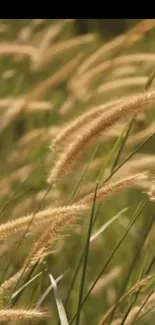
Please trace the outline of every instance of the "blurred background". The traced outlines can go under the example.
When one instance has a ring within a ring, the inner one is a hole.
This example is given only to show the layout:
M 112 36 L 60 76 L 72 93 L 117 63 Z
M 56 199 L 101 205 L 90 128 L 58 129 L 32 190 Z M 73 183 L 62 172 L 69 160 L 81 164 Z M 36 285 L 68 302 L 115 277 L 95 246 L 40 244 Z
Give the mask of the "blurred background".
M 77 31 L 77 33 L 81 34 L 85 34 L 89 32 L 95 31 L 100 33 L 103 37 L 114 37 L 120 34 L 125 32 L 128 29 L 136 24 L 136 23 L 142 21 L 139 19 L 76 19 L 75 23 Z

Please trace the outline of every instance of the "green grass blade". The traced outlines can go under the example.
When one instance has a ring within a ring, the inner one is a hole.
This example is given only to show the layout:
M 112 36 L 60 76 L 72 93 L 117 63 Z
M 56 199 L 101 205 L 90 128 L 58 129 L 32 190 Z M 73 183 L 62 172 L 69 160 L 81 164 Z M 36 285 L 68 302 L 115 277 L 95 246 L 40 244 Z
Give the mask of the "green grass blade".
M 82 272 L 80 288 L 79 295 L 77 311 L 77 315 L 75 324 L 78 325 L 80 324 L 80 318 L 81 308 L 81 304 L 83 297 L 84 288 L 86 275 L 88 259 L 89 248 L 90 242 L 90 238 L 92 230 L 93 224 L 94 215 L 95 209 L 96 198 L 98 186 L 99 184 L 97 183 L 95 190 L 93 204 L 92 211 L 90 219 L 90 221 L 89 225 L 87 238 L 85 248 L 84 259 L 83 264 L 83 268 Z
M 152 228 L 155 218 L 155 217 L 154 213 L 149 223 L 149 225 L 142 239 L 141 241 L 140 239 L 140 243 L 137 250 L 130 267 L 125 280 L 123 284 L 122 288 L 119 294 L 117 299 L 116 304 L 117 306 L 117 300 L 118 302 L 124 292 L 125 289 L 129 279 L 130 279 L 131 274 L 136 264 L 142 249 L 144 243 L 149 233 Z M 120 324 L 121 325 L 123 325 L 132 307 L 133 306 L 130 306 L 124 316 Z M 117 307 L 113 310 L 113 311 L 110 317 L 109 323 L 109 325 L 112 320 Z M 146 224 L 145 227 L 146 229 Z
M 138 208 L 135 215 L 129 226 L 122 237 L 116 245 L 114 249 L 110 255 L 107 261 L 101 270 L 99 274 L 90 288 L 88 292 L 83 300 L 81 304 L 81 308 L 84 305 L 92 291 L 99 279 L 102 275 L 106 269 L 113 257 L 121 245 L 123 241 L 136 221 L 139 217 L 141 213 L 148 203 L 148 201 L 144 201 L 146 202 L 143 202 L 142 207 L 140 207 L 140 211 Z M 69 324 L 70 325 L 72 324 L 76 317 L 76 313 L 71 320 Z

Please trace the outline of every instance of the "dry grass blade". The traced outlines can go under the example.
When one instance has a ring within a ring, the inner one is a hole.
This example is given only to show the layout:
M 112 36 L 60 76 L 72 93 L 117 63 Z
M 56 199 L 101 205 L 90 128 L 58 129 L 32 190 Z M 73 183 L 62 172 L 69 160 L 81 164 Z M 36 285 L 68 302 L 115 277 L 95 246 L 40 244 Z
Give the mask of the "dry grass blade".
M 69 324 L 67 318 L 67 317 L 62 301 L 59 296 L 58 291 L 57 284 L 55 280 L 51 274 L 49 274 L 49 277 L 52 284 L 55 296 L 55 298 L 57 306 L 58 311 L 61 324 L 62 325 L 67 325 Z
M 39 308 L 45 299 L 53 288 L 53 287 L 52 283 L 45 291 L 41 296 L 37 302 L 36 307 L 37 308 Z M 67 270 L 56 279 L 56 283 L 59 283 L 61 280 L 66 274 L 66 272 L 67 274 L 69 270 Z
M 125 213 L 128 209 L 129 208 L 124 208 L 124 209 L 120 211 L 108 221 L 104 224 L 96 231 L 94 232 L 90 238 L 90 242 L 92 242 L 100 236 L 110 225 L 124 214 L 124 211 Z

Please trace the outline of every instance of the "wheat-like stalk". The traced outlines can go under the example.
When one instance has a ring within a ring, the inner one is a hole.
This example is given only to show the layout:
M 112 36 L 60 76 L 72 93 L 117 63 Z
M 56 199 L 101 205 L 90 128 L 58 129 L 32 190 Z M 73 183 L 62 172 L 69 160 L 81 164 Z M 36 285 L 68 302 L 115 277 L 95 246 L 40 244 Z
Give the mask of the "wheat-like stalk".
M 141 290 L 141 289 L 146 287 L 144 286 L 147 286 L 149 282 L 152 278 L 152 276 L 147 276 L 147 277 L 139 281 L 130 289 L 125 293 L 123 295 L 119 300 L 118 303 L 119 304 L 132 294 L 136 292 Z M 102 325 L 107 324 L 107 321 L 109 317 L 115 308 L 116 306 L 116 304 L 114 304 L 106 313 L 102 318 L 99 323 L 99 325 Z
M 132 86 L 133 87 L 138 86 L 140 87 L 145 85 L 147 81 L 148 78 L 144 76 L 140 76 L 142 77 L 130 77 L 121 79 L 117 79 L 111 82 L 106 83 L 98 87 L 97 91 L 97 95 L 100 94 L 104 94 L 102 93 L 107 92 L 119 88 L 123 89 L 124 87 L 127 88 Z
M 59 131 L 53 140 L 52 144 L 50 148 L 52 151 L 56 149 L 59 145 L 63 144 L 65 140 L 69 140 L 68 139 L 71 135 L 73 138 L 73 134 L 77 131 L 78 132 L 80 128 L 85 127 L 85 124 L 89 122 L 94 121 L 92 120 L 98 116 L 101 116 L 103 112 L 107 111 L 111 108 L 118 105 L 122 102 L 123 99 L 120 100 L 115 100 L 96 107 L 91 108 L 91 110 L 88 110 L 76 118 L 72 121 L 67 123 L 66 127 L 63 127 L 62 130 Z
M 37 214 L 34 219 L 33 226 L 38 227 L 40 224 L 40 220 L 42 225 L 48 223 L 48 217 L 55 216 L 51 225 L 51 219 L 47 229 L 42 233 L 39 239 L 32 249 L 20 271 L 4 282 L 0 287 L 0 295 L 2 296 L 6 292 L 19 280 L 23 273 L 27 272 L 37 261 L 45 256 L 47 247 L 58 239 L 61 232 L 67 225 L 71 225 L 78 219 L 78 214 L 75 214 L 76 212 L 81 213 L 89 208 L 93 201 L 93 193 L 91 193 L 78 202 L 77 201 L 77 205 L 69 206 L 68 207 L 56 208 L 52 210 L 46 210 Z M 97 191 L 96 198 L 99 200 L 104 200 L 108 197 L 132 185 L 136 182 L 147 177 L 146 174 L 137 174 L 117 182 L 102 187 Z M 30 223 L 30 216 L 27 217 L 18 219 L 19 220 L 12 221 L 12 228 L 10 222 L 8 224 L 4 224 L 3 233 L 3 239 L 10 234 L 14 234 L 22 230 L 24 226 L 28 225 L 28 220 Z M 2 225 L 0 228 L 0 234 L 2 234 Z
M 102 187 L 98 189 L 97 194 L 96 193 L 97 200 L 102 200 L 103 202 L 107 198 L 122 190 L 131 186 L 132 183 L 132 187 L 135 183 L 137 186 L 138 181 L 145 180 L 147 179 L 148 175 L 144 173 L 140 173 L 138 174 L 132 174 L 131 176 L 127 177 L 115 182 L 111 182 L 111 183 L 107 185 L 103 185 Z M 88 195 L 87 195 L 82 199 L 78 202 L 83 205 L 91 203 L 93 199 L 93 192 Z
M 104 56 L 109 52 L 119 50 L 120 52 L 125 48 L 126 48 L 139 39 L 142 38 L 145 33 L 146 32 L 154 28 L 155 26 L 155 20 L 153 19 L 146 19 L 139 23 L 138 23 L 123 35 L 119 36 L 118 37 L 102 46 L 90 56 L 86 59 L 80 67 L 78 73 L 82 74 L 90 69 L 90 66 L 94 65 L 99 60 L 103 60 Z
M 56 44 L 54 47 L 52 45 L 48 50 L 46 54 L 44 56 L 43 60 L 39 61 L 38 66 L 37 64 L 37 69 L 41 69 L 42 68 L 50 62 L 56 57 L 60 55 L 63 55 L 64 52 L 71 51 L 75 48 L 79 48 L 84 45 L 85 46 L 88 44 L 90 44 L 96 41 L 97 35 L 95 34 L 88 34 L 90 35 L 86 35 L 78 37 L 74 37 L 73 39 L 62 41 L 61 42 Z
M 58 160 L 53 168 L 49 174 L 48 183 L 52 183 L 56 181 L 61 178 L 71 170 L 75 164 L 77 159 L 78 159 L 86 148 L 93 142 L 94 138 L 98 137 L 101 132 L 105 131 L 126 116 L 131 116 L 139 110 L 144 110 L 144 108 L 155 101 L 155 92 L 154 91 L 145 94 L 141 94 L 138 96 L 136 96 L 129 100 L 102 114 L 102 116 L 98 117 L 88 124 L 81 133 L 82 134 L 77 135 L 76 139 L 69 144 L 64 152 L 63 151 Z
M 31 320 L 34 322 L 43 319 L 47 318 L 49 316 L 47 312 L 39 311 L 41 310 L 29 309 L 25 309 L 19 308 L 21 309 L 8 309 L 0 310 L 0 321 L 3 322 L 14 321 L 18 322 L 22 320 Z
M 65 215 L 67 216 L 76 214 L 80 214 L 84 212 L 88 209 L 88 206 L 84 205 L 76 204 L 71 205 L 55 208 L 50 207 L 36 213 L 25 216 L 19 218 L 5 223 L 0 225 L 0 236 L 2 240 L 7 239 L 8 236 L 13 235 L 17 233 L 23 231 L 27 226 L 29 230 L 34 227 L 42 225 L 43 226 L 47 225 L 50 222 L 52 222 L 52 218 L 54 220 L 60 216 Z
M 108 60 L 96 66 L 82 76 L 78 77 L 74 76 L 70 81 L 70 87 L 73 91 L 75 95 L 78 99 L 87 97 L 87 87 L 89 90 L 90 84 L 92 81 L 93 83 L 100 78 L 106 71 L 112 67 L 115 68 L 122 65 L 132 63 L 142 63 L 140 62 L 148 63 L 152 62 L 152 64 L 155 60 L 155 55 L 151 53 L 136 53 L 138 54 L 133 54 L 121 56 L 113 60 Z

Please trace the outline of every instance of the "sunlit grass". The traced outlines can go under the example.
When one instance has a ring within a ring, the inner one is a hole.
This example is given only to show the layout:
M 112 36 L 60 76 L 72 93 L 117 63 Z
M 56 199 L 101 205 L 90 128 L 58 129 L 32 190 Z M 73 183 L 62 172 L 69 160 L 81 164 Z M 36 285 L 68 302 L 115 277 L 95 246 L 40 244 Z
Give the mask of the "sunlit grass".
M 154 146 L 154 104 L 155 100 L 154 81 L 154 65 L 155 59 L 153 43 L 155 30 L 155 20 L 146 19 L 139 22 L 125 33 L 108 41 L 106 36 L 94 31 L 86 35 L 77 35 L 74 20 L 48 20 L 44 19 L 24 20 L 0 20 L 1 41 L 0 46 L 0 175 L 1 179 L 0 198 L 0 265 L 0 320 L 7 324 L 20 322 L 26 324 L 59 324 L 63 325 L 96 324 L 121 325 L 154 323 L 154 207 L 154 173 L 155 169 Z

